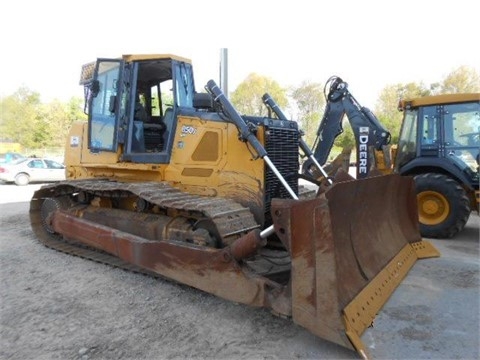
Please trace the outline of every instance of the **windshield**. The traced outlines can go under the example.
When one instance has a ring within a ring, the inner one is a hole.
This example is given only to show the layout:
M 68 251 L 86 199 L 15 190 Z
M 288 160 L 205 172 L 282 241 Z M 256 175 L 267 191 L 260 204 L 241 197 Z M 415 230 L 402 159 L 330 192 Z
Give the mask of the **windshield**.
M 406 110 L 406 111 L 400 134 L 398 148 L 397 157 L 395 163 L 396 170 L 397 170 L 408 162 L 416 157 L 417 129 L 417 122 L 418 112 L 415 108 L 415 110 Z

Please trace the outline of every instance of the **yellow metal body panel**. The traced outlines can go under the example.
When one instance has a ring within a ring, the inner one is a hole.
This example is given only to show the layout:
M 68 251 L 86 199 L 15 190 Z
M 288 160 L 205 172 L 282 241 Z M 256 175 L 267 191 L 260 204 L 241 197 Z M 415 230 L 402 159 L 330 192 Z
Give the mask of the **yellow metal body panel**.
M 139 61 L 144 60 L 153 60 L 170 59 L 177 60 L 182 62 L 191 63 L 190 59 L 179 56 L 172 54 L 129 54 L 125 55 L 122 55 L 123 60 L 127 62 Z
M 186 186 L 202 185 L 215 188 L 225 186 L 225 182 L 236 182 L 245 183 L 242 177 L 248 178 L 257 192 L 262 184 L 257 182 L 259 178 L 263 178 L 264 166 L 262 161 L 253 161 L 251 153 L 246 149 L 247 145 L 238 139 L 238 131 L 234 124 L 218 122 L 206 122 L 198 118 L 179 116 L 177 130 L 172 151 L 171 166 L 167 168 L 166 177 L 167 181 L 179 182 Z M 185 176 L 182 171 L 189 169 L 213 169 L 214 171 L 211 176 L 207 178 L 200 176 Z M 200 147 L 203 151 L 199 151 Z
M 431 96 L 427 96 L 413 99 L 401 100 L 399 105 L 399 109 L 403 110 L 408 106 L 415 107 L 433 105 L 437 105 L 446 104 L 467 102 L 474 101 L 480 101 L 480 93 L 465 93 L 461 94 L 446 94 Z
M 142 179 L 143 171 L 150 171 L 145 178 L 152 180 L 152 172 L 156 172 L 154 178 L 158 178 L 159 166 L 157 165 L 153 166 L 149 164 L 141 164 L 123 163 L 119 161 L 122 150 L 121 146 L 117 152 L 103 152 L 93 153 L 88 148 L 88 127 L 86 122 L 78 122 L 73 124 L 67 139 L 65 157 L 65 163 L 67 170 L 67 179 L 76 179 L 102 177 L 125 179 L 133 178 Z
M 165 169 L 165 180 L 184 191 L 195 194 L 211 196 L 220 196 L 234 199 L 246 206 L 250 207 L 258 218 L 263 208 L 264 164 L 259 158 L 256 162 L 251 153 L 246 149 L 247 144 L 238 139 L 238 130 L 234 124 L 230 123 L 207 121 L 194 117 L 187 117 L 179 116 L 170 164 Z

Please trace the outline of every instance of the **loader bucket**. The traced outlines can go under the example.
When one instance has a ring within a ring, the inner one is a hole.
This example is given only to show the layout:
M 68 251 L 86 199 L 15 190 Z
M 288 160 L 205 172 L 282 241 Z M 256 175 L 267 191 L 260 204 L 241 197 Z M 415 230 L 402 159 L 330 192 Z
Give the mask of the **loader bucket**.
M 293 321 L 320 337 L 357 351 L 364 358 L 369 357 L 360 337 L 364 330 L 371 325 L 377 313 L 419 258 L 440 256 L 439 252 L 430 244 L 422 240 L 419 233 L 417 210 L 413 179 L 394 174 L 364 179 L 335 182 L 333 186 L 313 199 L 296 201 L 276 199 L 271 203 L 275 229 L 285 246 L 290 249 L 292 258 L 291 283 Z

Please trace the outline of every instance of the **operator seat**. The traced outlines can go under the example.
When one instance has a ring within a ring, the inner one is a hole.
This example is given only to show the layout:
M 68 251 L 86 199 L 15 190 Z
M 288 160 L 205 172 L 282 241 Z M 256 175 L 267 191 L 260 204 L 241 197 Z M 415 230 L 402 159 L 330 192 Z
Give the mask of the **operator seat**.
M 193 107 L 198 111 L 213 111 L 214 107 L 213 100 L 211 95 L 207 93 L 195 93 L 193 97 Z

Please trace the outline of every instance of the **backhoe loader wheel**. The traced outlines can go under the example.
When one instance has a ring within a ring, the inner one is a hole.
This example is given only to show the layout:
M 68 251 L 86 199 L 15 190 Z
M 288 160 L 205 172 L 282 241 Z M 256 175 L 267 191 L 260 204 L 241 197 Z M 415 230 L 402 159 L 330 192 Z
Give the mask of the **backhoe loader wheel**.
M 434 173 L 425 173 L 414 177 L 416 187 L 420 228 L 420 232 L 422 236 L 430 238 L 450 238 L 463 229 L 469 217 L 471 211 L 469 205 L 469 200 L 463 188 L 454 180 L 446 175 Z

